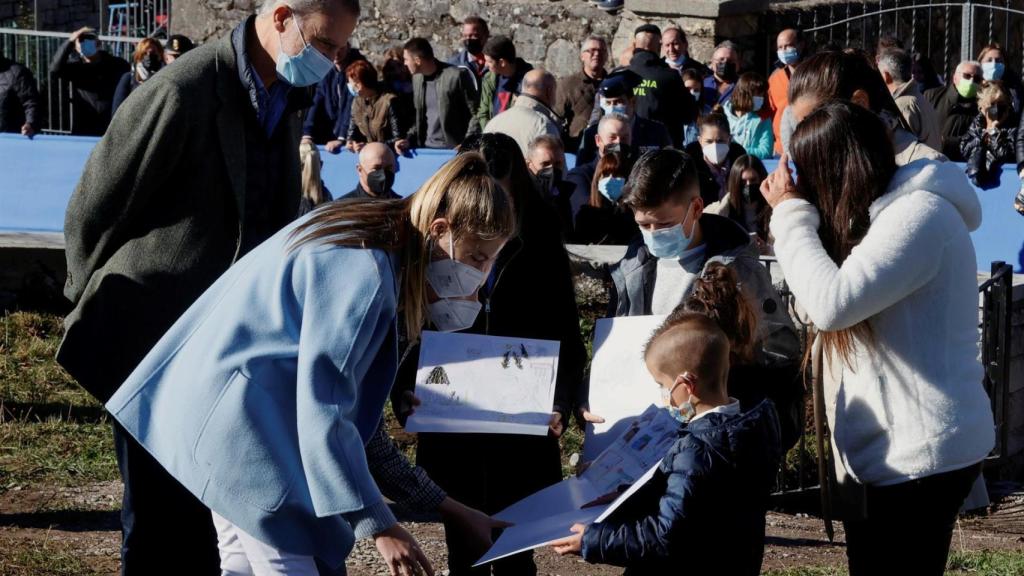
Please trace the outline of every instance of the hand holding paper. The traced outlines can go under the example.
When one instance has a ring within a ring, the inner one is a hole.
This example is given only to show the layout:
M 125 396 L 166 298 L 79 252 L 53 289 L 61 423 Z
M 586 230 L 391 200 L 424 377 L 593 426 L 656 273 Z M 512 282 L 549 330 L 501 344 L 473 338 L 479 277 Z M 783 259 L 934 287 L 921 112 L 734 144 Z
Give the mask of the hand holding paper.
M 582 548 L 582 539 L 586 526 L 576 523 L 570 529 L 573 535 L 568 537 L 557 540 L 551 543 L 551 546 L 555 552 L 561 555 L 572 554 L 580 555 Z

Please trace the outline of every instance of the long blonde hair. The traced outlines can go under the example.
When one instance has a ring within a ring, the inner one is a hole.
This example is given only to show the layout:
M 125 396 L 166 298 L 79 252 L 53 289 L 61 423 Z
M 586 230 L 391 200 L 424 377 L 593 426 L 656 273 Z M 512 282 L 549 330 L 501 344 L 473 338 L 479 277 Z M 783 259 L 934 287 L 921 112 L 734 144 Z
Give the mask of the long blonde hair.
M 305 140 L 299 144 L 299 155 L 301 166 L 301 186 L 302 196 L 308 200 L 311 207 L 317 207 L 326 200 L 321 176 L 321 160 L 318 149 L 311 141 Z
M 507 239 L 516 233 L 516 219 L 514 209 L 506 192 L 490 175 L 484 157 L 477 153 L 463 153 L 451 159 L 409 198 L 392 200 L 364 199 L 328 203 L 317 209 L 309 219 L 293 231 L 290 249 L 294 250 L 308 243 L 321 242 L 338 246 L 382 249 L 395 252 L 402 266 L 399 306 L 403 314 L 407 336 L 411 342 L 417 341 L 426 316 L 427 298 L 425 270 L 431 259 L 430 225 L 438 218 L 448 219 L 453 241 L 467 236 L 484 240 Z

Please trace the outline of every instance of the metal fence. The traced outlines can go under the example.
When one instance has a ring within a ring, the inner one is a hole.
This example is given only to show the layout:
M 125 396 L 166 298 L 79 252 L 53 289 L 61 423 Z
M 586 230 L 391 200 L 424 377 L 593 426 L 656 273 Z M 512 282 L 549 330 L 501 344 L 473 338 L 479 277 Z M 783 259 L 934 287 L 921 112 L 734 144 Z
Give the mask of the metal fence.
M 73 86 L 69 83 L 51 76 L 49 72 L 50 65 L 54 58 L 71 34 L 67 33 L 34 31 L 8 28 L 0 28 L 0 54 L 24 65 L 30 69 L 35 79 L 44 111 L 40 116 L 43 120 L 42 125 L 36 128 L 46 133 L 69 134 L 74 120 L 70 103 Z M 111 54 L 130 61 L 136 45 L 143 38 L 114 36 L 99 36 L 103 49 Z
M 960 61 L 975 58 L 984 45 L 994 42 L 1002 43 L 1008 66 L 1015 66 L 1018 72 L 1024 68 L 1024 0 L 999 0 L 956 2 L 943 2 L 931 0 L 878 0 L 870 2 L 835 2 L 804 8 L 784 9 L 770 13 L 767 29 L 774 32 L 767 35 L 767 54 L 774 54 L 775 33 L 790 26 L 803 30 L 815 46 L 833 43 L 841 47 L 854 47 L 873 52 L 880 37 L 892 37 L 901 41 L 907 50 L 927 55 L 937 71 L 946 78 Z
M 1000 261 L 992 262 L 990 278 L 980 285 L 982 305 L 981 333 L 982 345 L 981 353 L 984 370 L 984 386 L 989 395 L 996 425 L 996 445 L 986 464 L 990 466 L 999 466 L 1008 455 L 1010 424 L 1009 400 L 1012 333 L 1013 266 Z

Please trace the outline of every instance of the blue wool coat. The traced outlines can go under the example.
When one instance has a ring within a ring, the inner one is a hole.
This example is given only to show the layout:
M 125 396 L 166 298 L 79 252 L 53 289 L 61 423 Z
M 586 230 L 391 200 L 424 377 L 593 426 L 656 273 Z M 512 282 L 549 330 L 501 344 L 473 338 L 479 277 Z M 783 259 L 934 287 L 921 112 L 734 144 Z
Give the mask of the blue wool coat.
M 357 537 L 377 532 L 395 523 L 368 471 L 364 447 L 378 424 L 397 369 L 397 284 L 393 257 L 386 251 L 311 244 L 289 251 L 292 224 L 259 246 L 219 278 L 175 323 L 107 403 L 108 411 L 179 481 L 213 510 L 259 540 L 291 553 L 316 556 L 333 566 L 342 563 Z

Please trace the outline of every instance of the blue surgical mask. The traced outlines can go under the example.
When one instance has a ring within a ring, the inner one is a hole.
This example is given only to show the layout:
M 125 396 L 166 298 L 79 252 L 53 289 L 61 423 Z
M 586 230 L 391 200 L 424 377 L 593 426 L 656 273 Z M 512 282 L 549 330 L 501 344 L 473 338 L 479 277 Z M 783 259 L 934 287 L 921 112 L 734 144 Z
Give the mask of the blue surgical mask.
M 623 115 L 627 115 L 627 108 L 625 104 L 620 104 L 612 105 L 607 103 L 602 99 L 600 106 L 605 115 L 616 114 Z
M 692 233 L 689 237 L 685 231 L 685 225 L 689 215 L 689 210 L 683 222 L 674 226 L 652 231 L 641 229 L 644 242 L 650 254 L 659 259 L 680 259 L 690 245 Z
M 292 20 L 297 28 L 304 45 L 303 50 L 298 54 L 293 56 L 285 54 L 280 47 L 280 32 L 279 36 L 279 48 L 276 69 L 278 75 L 281 79 L 295 87 L 303 87 L 319 83 L 334 65 L 332 61 L 306 41 L 299 27 L 297 18 L 293 13 Z
M 753 96 L 753 112 L 757 112 L 761 110 L 763 106 L 764 102 L 764 96 Z
M 685 64 L 686 60 L 686 55 L 681 55 L 675 60 L 671 60 L 666 56 L 664 59 L 666 63 L 675 68 L 681 68 Z
M 791 175 L 792 180 L 795 186 L 798 182 L 798 176 L 797 167 L 792 159 L 788 159 L 787 166 L 789 168 Z
M 94 56 L 98 52 L 97 41 L 92 39 L 79 40 L 79 50 L 81 55 L 87 58 Z
M 603 196 L 613 203 L 616 203 L 622 196 L 625 182 L 625 178 L 605 176 L 598 181 L 598 190 Z
M 673 405 L 671 395 L 672 390 L 663 388 L 661 390 L 662 401 L 665 403 L 665 408 L 674 419 L 680 423 L 685 424 L 689 422 L 696 414 L 695 408 L 689 398 L 678 407 Z
M 346 85 L 347 90 L 350 95 L 354 97 L 358 95 L 358 92 L 355 86 L 352 82 L 348 82 Z
M 778 50 L 777 54 L 779 61 L 786 65 L 792 65 L 798 62 L 799 58 L 799 51 L 794 47 L 789 47 L 782 50 Z
M 1005 70 L 1005 66 L 1003 62 L 989 61 L 981 64 L 984 80 L 988 81 L 997 80 L 1001 80 Z

